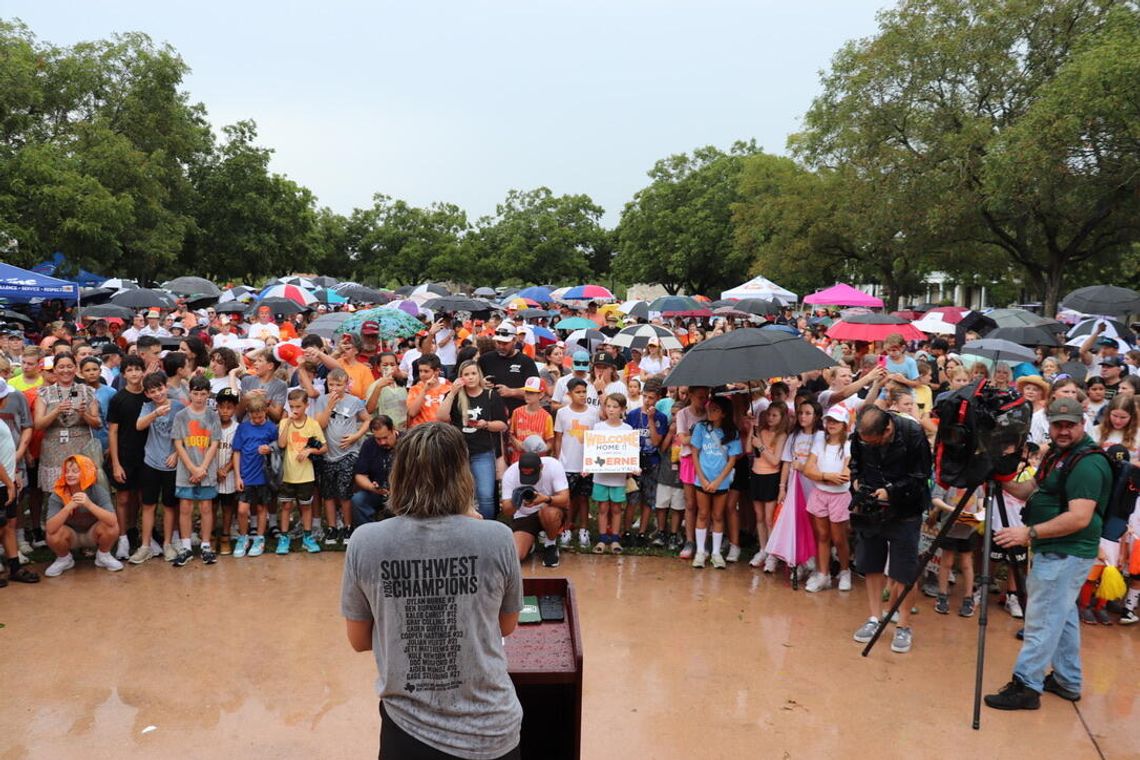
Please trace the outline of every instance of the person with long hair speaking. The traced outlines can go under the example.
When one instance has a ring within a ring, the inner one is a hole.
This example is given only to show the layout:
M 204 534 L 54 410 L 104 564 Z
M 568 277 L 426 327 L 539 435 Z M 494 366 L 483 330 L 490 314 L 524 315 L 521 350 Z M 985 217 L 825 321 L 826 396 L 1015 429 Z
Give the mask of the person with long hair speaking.
M 521 574 L 510 529 L 499 522 L 482 520 L 474 507 L 475 488 L 463 434 L 451 424 L 434 422 L 417 425 L 398 440 L 389 481 L 389 508 L 396 517 L 356 529 L 346 555 L 341 598 L 349 642 L 357 652 L 373 651 L 378 671 L 376 687 L 381 703 L 380 757 L 385 760 L 461 758 L 474 759 L 517 758 L 522 709 L 509 676 L 503 638 L 515 629 L 522 604 Z

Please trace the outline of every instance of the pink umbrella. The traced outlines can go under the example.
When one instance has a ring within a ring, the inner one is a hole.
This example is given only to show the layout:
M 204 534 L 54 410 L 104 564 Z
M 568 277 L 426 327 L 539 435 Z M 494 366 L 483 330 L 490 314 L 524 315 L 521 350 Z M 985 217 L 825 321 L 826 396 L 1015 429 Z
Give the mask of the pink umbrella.
M 951 324 L 958 324 L 970 310 L 962 307 L 952 306 L 945 306 L 931 309 L 926 312 L 924 316 L 929 316 L 935 314 L 939 314 L 942 321 Z
M 811 294 L 803 299 L 806 304 L 822 304 L 842 306 L 859 306 L 875 308 L 880 308 L 884 305 L 882 300 L 842 283 L 838 283 L 830 288 Z

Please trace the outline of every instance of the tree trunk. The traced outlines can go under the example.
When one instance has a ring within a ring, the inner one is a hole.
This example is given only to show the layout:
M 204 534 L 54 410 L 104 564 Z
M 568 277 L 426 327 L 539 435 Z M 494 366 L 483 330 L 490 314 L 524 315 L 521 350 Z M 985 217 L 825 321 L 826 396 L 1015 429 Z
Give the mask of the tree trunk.
M 1042 314 L 1047 317 L 1052 318 L 1056 315 L 1061 297 L 1061 291 L 1063 283 L 1063 271 L 1065 262 L 1059 257 L 1051 259 L 1049 269 L 1042 278 L 1043 284 Z

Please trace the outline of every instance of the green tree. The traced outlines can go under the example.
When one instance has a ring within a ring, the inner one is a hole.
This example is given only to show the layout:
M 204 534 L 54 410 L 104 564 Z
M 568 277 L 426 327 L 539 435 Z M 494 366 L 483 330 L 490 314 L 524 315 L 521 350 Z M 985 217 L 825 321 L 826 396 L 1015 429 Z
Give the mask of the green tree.
M 823 80 L 824 91 L 805 116 L 805 131 L 792 140 L 793 150 L 811 169 L 872 168 L 899 190 L 910 188 L 910 215 L 920 236 L 943 246 L 1000 253 L 1024 269 L 1026 279 L 1043 298 L 1047 312 L 1055 307 L 1069 269 L 1083 262 L 1111 257 L 1138 239 L 1136 119 L 1140 76 L 1140 44 L 1134 4 L 1112 0 L 906 0 L 895 10 L 882 12 L 877 36 L 849 43 L 838 53 Z
M 446 279 L 451 275 L 460 254 L 460 240 L 469 228 L 466 213 L 455 204 L 437 203 L 424 209 L 377 193 L 371 208 L 354 210 L 348 223 L 351 249 L 355 250 L 361 274 L 383 283 L 404 285 L 435 279 Z
M 739 201 L 738 180 L 745 159 L 760 152 L 754 142 L 736 142 L 727 154 L 712 146 L 696 149 L 692 155 L 678 154 L 658 161 L 648 173 L 652 183 L 636 193 L 633 200 L 626 205 L 616 231 L 617 253 L 613 261 L 615 274 L 627 282 L 659 282 L 672 294 L 684 289 L 691 293 L 715 293 L 740 283 L 749 270 L 749 254 L 735 243 L 732 226 L 732 205 Z

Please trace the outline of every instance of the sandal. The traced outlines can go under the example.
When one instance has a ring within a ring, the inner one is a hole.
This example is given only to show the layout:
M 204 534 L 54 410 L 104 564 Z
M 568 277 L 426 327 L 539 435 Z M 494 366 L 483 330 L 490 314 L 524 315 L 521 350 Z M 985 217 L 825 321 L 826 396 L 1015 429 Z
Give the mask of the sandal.
M 619 554 L 619 555 L 623 553 L 623 548 L 619 542 L 615 541 L 615 542 L 611 544 L 610 551 L 614 554 Z
M 24 567 L 20 567 L 16 572 L 10 574 L 9 579 L 20 583 L 31 584 L 38 583 L 40 580 L 40 576 L 36 573 Z
M 604 554 L 606 551 L 606 544 L 600 540 L 593 548 L 593 553 L 598 554 Z

